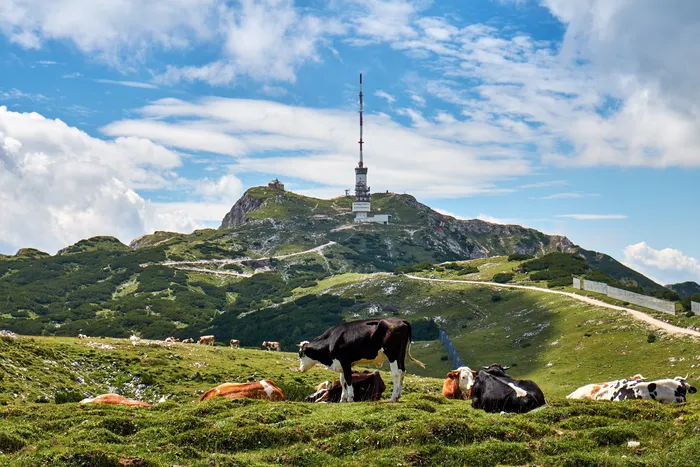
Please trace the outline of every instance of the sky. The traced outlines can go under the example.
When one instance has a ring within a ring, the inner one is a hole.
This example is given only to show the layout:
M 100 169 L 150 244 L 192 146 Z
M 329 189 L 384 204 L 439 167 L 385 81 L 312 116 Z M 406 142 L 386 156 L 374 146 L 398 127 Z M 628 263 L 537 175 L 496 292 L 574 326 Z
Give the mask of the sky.
M 0 3 L 0 254 L 31 246 L 52 253 L 85 237 L 110 234 L 125 242 L 156 230 L 185 231 L 216 226 L 246 189 L 279 177 L 291 191 L 331 198 L 352 187 L 358 151 L 358 75 L 363 72 L 365 104 L 365 152 L 372 191 L 409 192 L 428 205 L 455 217 L 518 224 L 565 236 L 585 248 L 605 252 L 662 283 L 700 279 L 699 209 L 700 182 L 700 2 L 677 0 L 197 0 L 5 0 Z

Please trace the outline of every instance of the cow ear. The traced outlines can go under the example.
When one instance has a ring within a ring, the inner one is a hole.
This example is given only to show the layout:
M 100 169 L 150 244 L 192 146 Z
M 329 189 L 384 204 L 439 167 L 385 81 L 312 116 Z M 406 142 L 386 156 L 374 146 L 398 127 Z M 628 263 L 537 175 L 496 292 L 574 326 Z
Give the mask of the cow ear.
M 458 376 L 459 372 L 458 370 L 448 371 L 447 376 L 449 378 L 455 378 Z
M 510 369 L 510 366 L 503 366 L 502 368 L 504 371 Z
M 487 366 L 484 366 L 481 368 L 485 369 L 489 369 L 491 367 Z
M 477 373 L 476 371 L 472 371 L 472 374 L 476 379 Z

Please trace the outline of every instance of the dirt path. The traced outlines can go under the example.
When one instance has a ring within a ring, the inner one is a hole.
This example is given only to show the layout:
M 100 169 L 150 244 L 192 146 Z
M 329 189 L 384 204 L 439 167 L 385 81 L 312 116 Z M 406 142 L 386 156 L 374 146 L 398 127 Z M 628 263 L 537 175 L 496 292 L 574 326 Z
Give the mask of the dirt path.
M 483 285 L 498 287 L 530 290 L 547 293 L 566 296 L 573 299 L 592 305 L 625 312 L 637 320 L 642 321 L 651 326 L 673 335 L 686 335 L 696 337 L 700 337 L 700 332 L 690 329 L 679 327 L 659 320 L 639 311 L 610 304 L 597 299 L 568 292 L 539 288 L 539 287 L 509 284 L 502 284 L 494 282 L 463 280 L 438 279 L 426 278 L 410 275 L 404 275 L 411 279 L 432 282 L 460 283 L 464 284 Z

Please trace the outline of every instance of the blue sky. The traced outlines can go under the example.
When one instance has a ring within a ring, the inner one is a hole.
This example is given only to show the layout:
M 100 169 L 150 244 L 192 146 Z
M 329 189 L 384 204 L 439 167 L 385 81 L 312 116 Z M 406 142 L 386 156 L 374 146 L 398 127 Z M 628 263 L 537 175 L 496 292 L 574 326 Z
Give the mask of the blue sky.
M 430 206 L 459 217 L 520 224 L 567 237 L 586 248 L 606 252 L 662 282 L 700 279 L 700 222 L 694 200 L 700 199 L 700 92 L 695 84 L 700 67 L 699 5 L 644 0 L 506 0 L 452 1 L 408 0 L 264 0 L 254 1 L 192 0 L 70 0 L 6 0 L 0 10 L 0 253 L 12 253 L 24 245 L 52 251 L 91 235 L 115 235 L 125 242 L 156 229 L 186 231 L 215 226 L 245 189 L 279 176 L 293 191 L 330 198 L 351 187 L 357 154 L 357 74 L 365 74 L 366 155 L 372 189 L 411 193 Z

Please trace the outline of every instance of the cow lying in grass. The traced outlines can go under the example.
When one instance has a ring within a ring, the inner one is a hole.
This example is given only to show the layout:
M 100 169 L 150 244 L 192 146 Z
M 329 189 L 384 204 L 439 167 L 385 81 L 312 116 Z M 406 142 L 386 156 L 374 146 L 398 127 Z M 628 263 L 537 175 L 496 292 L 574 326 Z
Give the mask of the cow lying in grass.
M 386 387 L 377 369 L 374 372 L 366 371 L 360 372 L 353 372 L 352 377 L 354 392 L 354 402 L 367 401 L 379 401 Z M 317 391 L 309 396 L 305 397 L 305 402 L 321 403 L 326 402 L 336 403 L 341 401 L 343 387 L 339 379 L 331 383 L 327 380 L 316 387 Z
M 134 407 L 134 406 L 145 407 L 150 407 L 149 403 L 132 400 L 122 396 L 115 394 L 105 394 L 92 398 L 87 398 L 80 401 L 80 405 L 93 404 L 103 404 L 122 405 Z
M 242 399 L 246 398 L 255 399 L 260 399 L 272 401 L 285 401 L 284 393 L 270 380 L 261 380 L 256 382 L 242 383 L 225 383 L 207 391 L 200 396 L 200 401 L 204 401 L 212 399 L 216 397 L 224 397 L 230 399 Z
M 511 378 L 504 372 L 509 368 L 494 364 L 477 373 L 476 379 L 471 391 L 472 407 L 490 412 L 525 413 L 546 404 L 544 395 L 539 387 L 533 382 L 529 380 L 519 380 Z
M 477 373 L 471 370 L 469 367 L 464 366 L 447 373 L 447 378 L 444 382 L 442 392 L 443 396 L 449 399 L 467 400 L 471 399 L 471 391 L 474 384 Z
M 678 376 L 672 379 L 669 378 L 651 381 L 647 381 L 639 374 L 634 377 L 596 385 L 588 385 L 578 389 L 566 397 L 570 399 L 604 400 L 619 401 L 630 399 L 656 400 L 662 403 L 681 403 L 686 402 L 687 394 L 697 393 L 697 389 L 689 384 L 686 377 Z M 591 391 L 589 386 L 594 386 Z

